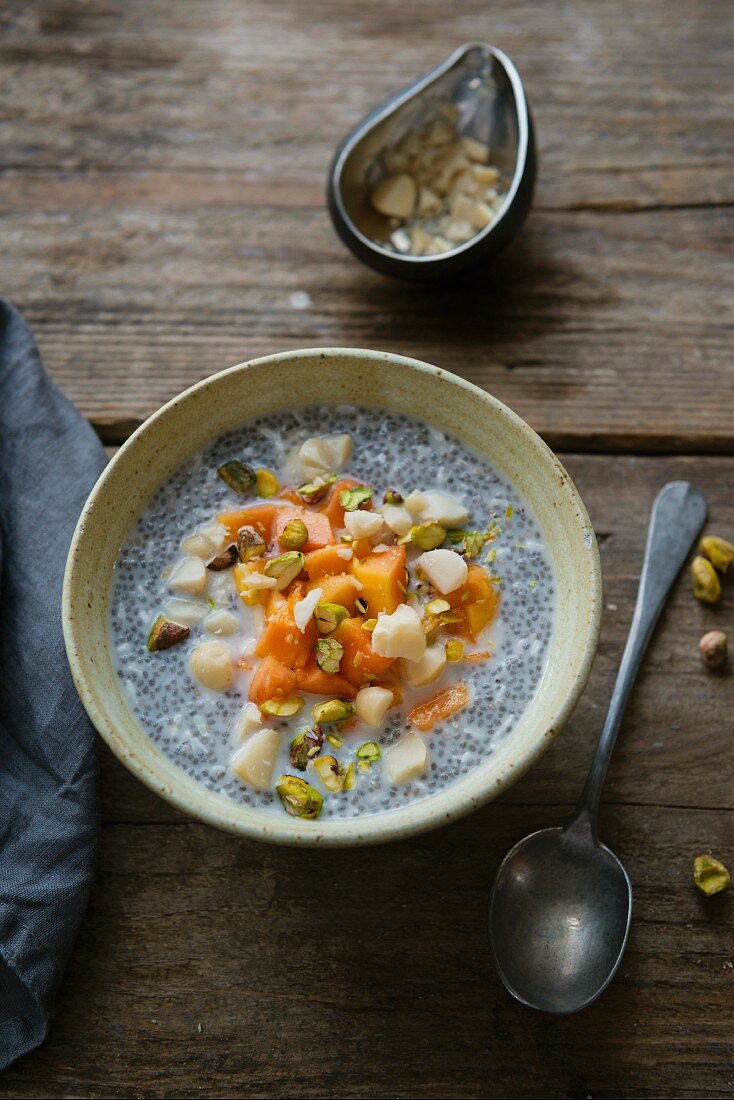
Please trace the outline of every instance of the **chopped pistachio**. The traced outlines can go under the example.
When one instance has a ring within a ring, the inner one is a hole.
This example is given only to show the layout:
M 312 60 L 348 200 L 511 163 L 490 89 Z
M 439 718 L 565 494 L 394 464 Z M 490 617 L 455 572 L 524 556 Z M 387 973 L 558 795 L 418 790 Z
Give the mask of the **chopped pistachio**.
M 298 550 L 302 548 L 308 540 L 308 530 L 305 523 L 300 519 L 296 518 L 289 521 L 285 526 L 278 538 L 279 543 L 285 550 Z
M 428 521 L 421 524 L 412 526 L 407 535 L 400 539 L 400 543 L 411 543 L 424 551 L 429 551 L 437 548 L 445 541 L 447 530 L 439 523 L 432 521 Z
M 708 559 L 702 556 L 698 556 L 693 559 L 691 570 L 693 593 L 696 598 L 704 602 L 713 603 L 717 602 L 721 595 L 721 585 L 713 565 Z
M 486 534 L 478 531 L 470 531 L 465 534 L 462 543 L 462 553 L 465 558 L 475 558 L 479 556 L 487 540 Z
M 232 543 L 223 551 L 208 562 L 206 568 L 213 571 L 223 571 L 232 567 L 239 559 L 238 548 L 236 544 Z
M 276 589 L 282 592 L 298 575 L 302 571 L 305 559 L 303 554 L 298 551 L 289 551 L 277 557 L 269 559 L 266 563 L 264 569 L 265 575 L 276 578 L 277 582 Z
M 372 494 L 372 488 L 363 485 L 340 491 L 339 496 L 339 504 L 348 512 L 355 511 L 371 500 Z
M 301 730 L 291 741 L 289 753 L 291 764 L 300 771 L 305 771 L 309 761 L 318 756 L 322 747 L 324 738 L 319 726 Z
M 341 660 L 344 653 L 344 648 L 336 639 L 328 637 L 323 637 L 318 640 L 314 648 L 316 662 L 323 671 L 330 674 L 338 673 Z
M 436 598 L 426 603 L 424 610 L 428 615 L 438 615 L 444 612 L 449 611 L 451 606 L 449 602 L 444 599 Z
M 304 702 L 303 698 L 294 696 L 286 699 L 273 698 L 262 703 L 260 707 L 263 714 L 276 717 L 291 717 L 298 713 L 302 707 Z
M 346 791 L 352 790 L 356 785 L 356 780 L 355 767 L 353 762 L 350 762 L 342 776 L 343 789 Z
M 721 668 L 726 663 L 728 654 L 728 642 L 726 634 L 721 631 L 715 630 L 706 633 L 700 640 L 699 649 L 702 661 L 709 667 L 713 669 Z
M 219 475 L 232 490 L 240 494 L 247 494 L 257 482 L 257 476 L 252 468 L 239 460 L 230 460 L 219 467 L 217 471 Z
M 335 757 L 331 756 L 321 756 L 313 762 L 313 767 L 327 791 L 332 793 L 336 793 L 342 790 L 342 780 L 339 771 L 338 763 Z
M 334 748 L 338 749 L 342 747 L 344 743 L 343 738 L 332 732 L 327 735 L 326 739 Z
M 357 761 L 357 767 L 360 772 L 364 774 L 369 774 L 371 769 L 371 765 L 368 761 L 362 760 Z
M 260 532 L 253 526 L 241 526 L 237 533 L 237 549 L 241 563 L 246 563 L 254 559 L 263 555 L 266 549 L 266 543 L 264 538 Z
M 362 629 L 371 633 L 375 629 L 378 620 L 375 618 L 365 620 L 362 624 Z
M 317 628 L 320 634 L 327 635 L 333 632 L 339 625 L 343 621 L 349 617 L 349 612 L 344 606 L 333 603 L 319 603 L 316 608 L 315 617 Z
M 734 560 L 734 545 L 721 537 L 713 536 L 706 536 L 701 540 L 699 549 L 701 555 L 710 560 L 715 569 L 723 573 L 727 571 L 728 567 Z
M 380 745 L 374 741 L 370 741 L 364 743 L 357 748 L 356 755 L 359 760 L 371 763 L 375 762 L 380 759 L 382 755 Z
M 323 807 L 323 797 L 319 792 L 302 778 L 288 775 L 282 775 L 275 789 L 286 812 L 291 816 L 304 818 L 309 820 L 318 817 Z
M 404 496 L 396 489 L 390 488 L 384 493 L 383 502 L 387 504 L 400 505 L 404 503 Z
M 323 476 L 317 476 L 310 482 L 305 483 L 300 486 L 297 491 L 300 498 L 307 504 L 312 504 L 316 503 L 322 499 L 336 480 L 336 475 L 331 473 Z
M 464 538 L 470 533 L 460 528 L 455 528 L 447 531 L 447 540 L 452 545 L 457 545 L 463 542 Z
M 730 873 L 723 863 L 713 857 L 703 854 L 694 859 L 693 877 L 694 883 L 702 892 L 708 896 L 715 894 L 726 888 L 730 884 L 731 878 Z
M 365 600 L 359 597 L 355 598 L 355 607 L 361 614 L 365 614 L 368 610 L 368 606 Z
M 147 649 L 151 652 L 157 652 L 165 650 L 185 640 L 190 634 L 190 627 L 181 625 L 168 619 L 164 615 L 159 615 L 151 626 L 147 641 Z
M 260 497 L 267 498 L 274 496 L 278 493 L 280 486 L 277 478 L 269 469 L 261 468 L 256 471 L 256 478 L 257 492 Z
M 505 518 L 510 519 L 513 515 L 513 509 L 512 505 L 508 504 L 505 511 Z
M 314 707 L 312 713 L 313 721 L 319 725 L 324 724 L 339 723 L 350 719 L 354 714 L 354 706 L 349 702 L 337 699 L 334 699 L 329 701 L 318 704 Z
M 463 658 L 464 646 L 462 642 L 458 640 L 451 640 L 446 643 L 445 648 L 447 662 L 452 663 L 457 663 Z

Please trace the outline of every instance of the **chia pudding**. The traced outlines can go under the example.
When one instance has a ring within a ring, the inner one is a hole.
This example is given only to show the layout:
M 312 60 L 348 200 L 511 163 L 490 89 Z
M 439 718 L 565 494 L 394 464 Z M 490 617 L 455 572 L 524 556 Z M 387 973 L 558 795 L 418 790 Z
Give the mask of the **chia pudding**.
M 110 602 L 112 651 L 121 688 L 139 725 L 171 760 L 201 785 L 254 808 L 308 818 L 345 817 L 385 812 L 436 793 L 483 762 L 511 732 L 538 689 L 547 665 L 554 620 L 554 579 L 542 534 L 523 500 L 489 463 L 456 439 L 415 418 L 365 407 L 319 405 L 279 412 L 225 433 L 178 468 L 150 498 L 121 549 L 113 575 Z

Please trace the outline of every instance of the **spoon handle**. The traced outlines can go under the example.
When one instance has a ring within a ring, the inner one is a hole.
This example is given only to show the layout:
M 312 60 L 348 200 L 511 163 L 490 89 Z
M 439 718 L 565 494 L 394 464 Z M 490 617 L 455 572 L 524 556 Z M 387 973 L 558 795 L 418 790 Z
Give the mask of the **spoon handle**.
M 674 581 L 706 519 L 707 505 L 702 493 L 688 482 L 671 482 L 664 486 L 654 500 L 634 614 L 603 729 L 587 779 L 571 823 L 588 824 L 594 833 L 602 789 L 627 702 L 644 654 L 661 611 Z

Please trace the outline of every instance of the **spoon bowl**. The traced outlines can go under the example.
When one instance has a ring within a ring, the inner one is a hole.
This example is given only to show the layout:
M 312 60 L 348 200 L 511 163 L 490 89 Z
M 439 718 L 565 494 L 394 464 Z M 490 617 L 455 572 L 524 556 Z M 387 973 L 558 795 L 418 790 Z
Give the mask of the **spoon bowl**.
M 490 899 L 490 935 L 497 969 L 508 990 L 521 1002 L 548 1013 L 565 1014 L 577 1011 L 594 1001 L 614 977 L 625 949 L 632 914 L 632 887 L 626 871 L 615 855 L 593 837 L 588 822 L 577 821 L 567 828 L 552 828 L 533 833 L 513 847 L 501 865 Z
M 439 280 L 467 269 L 497 253 L 517 234 L 530 209 L 536 173 L 536 158 L 533 126 L 522 82 L 513 62 L 500 50 L 487 44 L 467 44 L 454 51 L 443 63 L 389 99 L 360 122 L 339 147 L 330 168 L 327 190 L 328 208 L 338 235 L 357 257 L 384 274 L 421 281 Z M 385 173 L 380 161 L 380 153 L 436 117 L 446 104 L 452 104 L 457 114 L 456 128 L 458 135 L 472 137 L 490 146 L 493 162 L 508 182 L 502 204 L 490 224 L 467 241 L 439 255 L 413 255 L 395 252 L 388 247 L 390 229 L 388 221 L 373 209 L 369 195 Z

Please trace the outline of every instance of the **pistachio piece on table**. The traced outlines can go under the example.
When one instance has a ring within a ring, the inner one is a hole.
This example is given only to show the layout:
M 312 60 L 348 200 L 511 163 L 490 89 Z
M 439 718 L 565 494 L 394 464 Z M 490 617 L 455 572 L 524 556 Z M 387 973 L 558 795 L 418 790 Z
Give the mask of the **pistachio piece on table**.
M 246 525 L 239 528 L 237 534 L 237 547 L 239 558 L 242 563 L 246 563 L 254 559 L 263 555 L 266 549 L 266 543 L 264 537 L 255 527 Z
M 303 698 L 294 696 L 286 699 L 275 698 L 267 700 L 260 705 L 260 709 L 262 713 L 273 717 L 291 717 L 298 713 L 302 707 L 304 702 Z
M 333 603 L 319 603 L 316 608 L 315 613 L 315 620 L 319 633 L 323 635 L 327 635 L 333 632 L 339 625 L 343 621 L 349 617 L 349 612 L 344 606 Z
M 704 602 L 711 603 L 717 602 L 721 595 L 721 585 L 713 564 L 706 558 L 699 555 L 693 559 L 691 566 L 691 573 L 693 593 L 696 598 Z
M 240 494 L 247 494 L 257 482 L 257 475 L 253 469 L 239 460 L 230 460 L 221 465 L 217 470 L 218 474 L 232 490 Z
M 349 489 L 343 490 L 339 493 L 339 502 L 346 512 L 353 512 L 360 508 L 371 500 L 372 494 L 372 490 L 369 486 L 361 485 Z
M 410 543 L 425 551 L 436 549 L 446 540 L 446 529 L 440 524 L 434 521 L 428 521 L 417 525 L 413 525 L 406 536 L 399 540 L 402 543 Z
M 207 563 L 206 568 L 213 571 L 223 571 L 232 567 L 239 559 L 239 554 L 237 544 L 233 543 L 228 546 L 224 551 L 214 557 Z
M 287 550 L 300 550 L 308 540 L 308 530 L 305 523 L 301 519 L 295 518 L 288 522 L 278 537 L 278 541 L 281 547 Z
M 695 857 L 693 869 L 693 880 L 695 884 L 705 895 L 710 896 L 719 892 L 724 889 L 730 884 L 731 878 L 730 873 L 723 863 L 711 856 L 703 854 Z
M 706 536 L 701 540 L 699 548 L 700 554 L 711 562 L 715 569 L 722 573 L 726 572 L 729 566 L 734 560 L 734 545 L 721 537 L 713 536 Z
M 715 669 L 721 668 L 727 662 L 728 650 L 728 642 L 726 634 L 721 631 L 713 630 L 703 635 L 699 643 L 699 649 L 702 661 L 710 668 Z
M 342 778 L 340 774 L 338 762 L 334 756 L 319 756 L 313 763 L 313 767 L 327 791 L 331 793 L 337 793 L 342 790 Z
M 354 706 L 349 701 L 334 699 L 329 701 L 318 704 L 312 709 L 312 716 L 314 723 L 318 725 L 343 722 L 351 718 L 355 714 Z
M 313 787 L 301 778 L 288 775 L 282 775 L 275 789 L 285 810 L 289 815 L 311 820 L 318 817 L 323 807 L 323 796 Z
M 165 650 L 185 640 L 190 634 L 189 626 L 183 626 L 168 619 L 160 614 L 153 623 L 150 629 L 147 641 L 147 649 L 151 652 L 157 652 Z
M 326 494 L 336 480 L 336 475 L 332 473 L 322 476 L 316 476 L 312 481 L 302 484 L 297 491 L 299 497 L 307 504 L 314 504 L 321 500 Z
M 291 740 L 289 753 L 291 765 L 301 771 L 305 771 L 308 763 L 319 755 L 323 744 L 324 736 L 319 727 L 315 726 L 301 731 Z
M 344 648 L 337 640 L 329 637 L 324 637 L 318 640 L 314 648 L 316 662 L 323 671 L 330 674 L 338 673 L 341 660 L 344 653 Z
M 269 470 L 265 468 L 261 468 L 256 471 L 256 481 L 257 493 L 259 497 L 268 498 L 274 496 L 278 493 L 280 486 L 277 477 Z
M 264 569 L 265 575 L 276 579 L 276 589 L 282 591 L 296 578 L 303 568 L 305 559 L 303 554 L 297 551 L 289 551 L 277 557 L 267 560 Z

